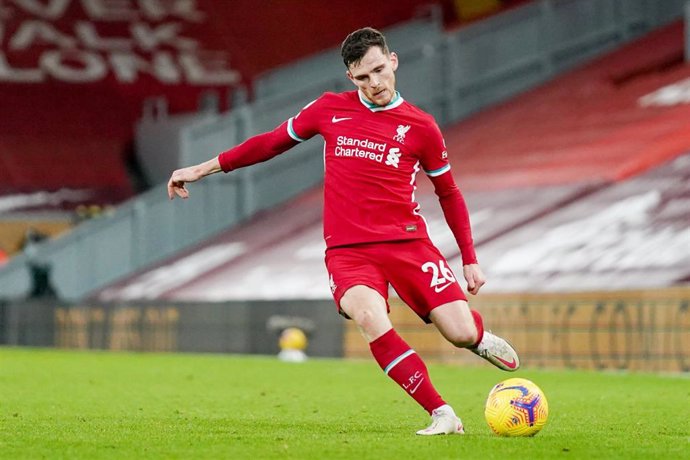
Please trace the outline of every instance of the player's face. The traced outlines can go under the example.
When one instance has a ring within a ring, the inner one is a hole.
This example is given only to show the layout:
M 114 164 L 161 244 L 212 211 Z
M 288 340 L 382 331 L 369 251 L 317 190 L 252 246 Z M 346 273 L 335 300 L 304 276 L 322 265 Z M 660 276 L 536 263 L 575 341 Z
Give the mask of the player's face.
M 398 62 L 397 55 L 393 53 L 388 54 L 384 53 L 380 47 L 374 46 L 369 49 L 359 63 L 350 65 L 347 74 L 348 78 L 354 83 L 369 101 L 379 106 L 384 106 L 391 102 L 395 94 L 395 70 L 397 70 Z

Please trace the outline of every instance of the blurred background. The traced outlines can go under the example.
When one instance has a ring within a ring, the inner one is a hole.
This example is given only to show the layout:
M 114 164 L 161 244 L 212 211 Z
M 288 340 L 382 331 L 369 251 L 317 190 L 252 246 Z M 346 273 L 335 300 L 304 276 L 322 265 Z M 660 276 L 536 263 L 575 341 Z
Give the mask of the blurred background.
M 444 132 L 455 177 L 469 204 L 479 260 L 489 280 L 480 296 L 470 299 L 494 330 L 514 341 L 526 366 L 690 372 L 690 3 L 685 0 L 406 0 L 387 1 L 247 0 L 0 0 L 0 345 L 43 346 L 121 350 L 275 354 L 283 332 L 296 329 L 307 334 L 301 345 L 309 356 L 368 357 L 368 347 L 351 325 L 336 314 L 324 266 L 321 227 L 323 158 L 321 138 L 303 144 L 270 162 L 190 185 L 191 200 L 168 202 L 164 184 L 173 169 L 204 161 L 253 135 L 272 129 L 325 91 L 352 90 L 339 55 L 339 44 L 351 30 L 369 25 L 383 30 L 399 58 L 398 87 L 405 99 L 434 115 Z M 426 357 L 444 362 L 470 361 L 394 299 L 391 315 L 401 334 Z M 418 197 L 435 241 L 458 272 L 462 261 L 428 181 L 420 176 Z

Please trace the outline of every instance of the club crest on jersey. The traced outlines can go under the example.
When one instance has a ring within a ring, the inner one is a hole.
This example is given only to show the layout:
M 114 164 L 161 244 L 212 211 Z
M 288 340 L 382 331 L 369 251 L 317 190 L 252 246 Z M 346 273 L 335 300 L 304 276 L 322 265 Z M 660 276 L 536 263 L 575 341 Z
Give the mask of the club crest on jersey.
M 397 133 L 394 137 L 395 142 L 396 141 L 404 144 L 405 140 L 406 133 L 410 130 L 411 126 L 409 125 L 398 125 L 397 129 Z

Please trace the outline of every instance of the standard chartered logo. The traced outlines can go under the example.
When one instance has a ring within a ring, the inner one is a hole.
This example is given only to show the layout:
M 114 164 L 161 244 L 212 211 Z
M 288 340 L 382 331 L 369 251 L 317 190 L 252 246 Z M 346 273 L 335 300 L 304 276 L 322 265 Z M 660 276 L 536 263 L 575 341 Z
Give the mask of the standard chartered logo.
M 398 168 L 401 155 L 400 148 L 395 147 L 387 149 L 387 143 L 380 143 L 374 142 L 369 139 L 358 139 L 345 136 L 338 136 L 334 152 L 336 157 L 351 157 L 364 158 L 375 161 L 380 163 L 384 162 L 384 154 L 386 155 L 384 164 Z
M 338 136 L 335 151 L 335 156 L 340 157 L 352 157 L 365 158 L 376 161 L 381 162 L 386 148 L 386 143 L 377 143 L 367 139 L 357 139 L 344 136 Z
M 398 168 L 399 160 L 401 155 L 400 150 L 399 148 L 391 148 L 386 158 L 385 164 L 388 165 Z

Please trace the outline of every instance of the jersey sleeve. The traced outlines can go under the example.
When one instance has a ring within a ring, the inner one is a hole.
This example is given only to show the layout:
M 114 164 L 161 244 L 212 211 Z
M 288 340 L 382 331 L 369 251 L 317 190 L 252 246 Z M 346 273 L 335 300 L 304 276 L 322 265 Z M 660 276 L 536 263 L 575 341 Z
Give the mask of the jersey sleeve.
M 432 119 L 427 131 L 426 141 L 423 146 L 420 155 L 420 162 L 423 169 L 426 174 L 431 177 L 437 177 L 451 169 L 445 144 L 442 134 L 437 124 Z
M 312 137 L 319 132 L 319 123 L 322 104 L 325 95 L 308 104 L 296 115 L 290 118 L 271 131 L 254 136 L 239 145 L 219 154 L 218 158 L 222 171 L 227 172 L 268 160 L 286 151 L 299 143 Z
M 241 144 L 219 154 L 218 160 L 222 170 L 226 173 L 240 168 L 256 164 L 270 159 L 288 150 L 298 143 L 287 134 L 287 122 L 283 122 L 280 126 L 271 131 L 251 137 Z
M 476 264 L 477 258 L 474 246 L 468 209 L 462 193 L 456 184 L 450 170 L 448 154 L 442 134 L 436 123 L 432 121 L 431 125 L 428 129 L 427 141 L 420 157 L 420 162 L 425 172 L 430 178 L 433 184 L 441 206 L 445 219 L 455 238 L 461 253 L 463 265 Z
M 304 106 L 299 113 L 287 120 L 287 130 L 290 137 L 297 142 L 304 142 L 320 132 L 320 123 L 323 118 L 323 108 L 326 103 L 327 93 L 317 99 Z
M 437 176 L 431 176 L 430 178 L 435 188 L 445 219 L 455 238 L 461 253 L 463 265 L 473 264 L 477 264 L 477 258 L 474 246 L 471 228 L 469 213 L 464 197 L 454 181 L 452 174 L 442 174 Z

